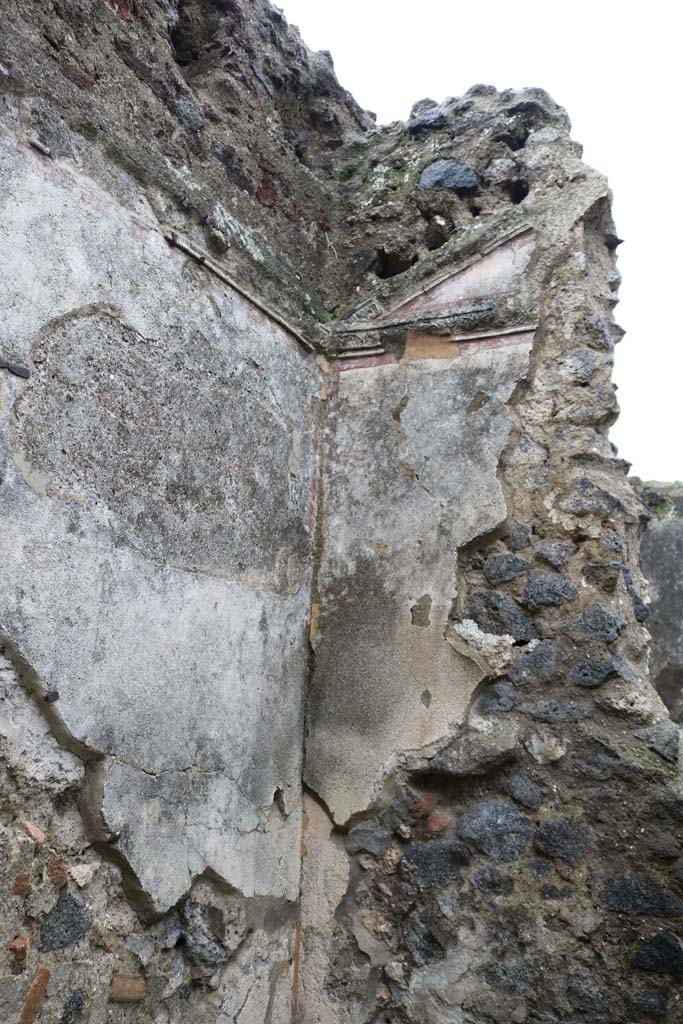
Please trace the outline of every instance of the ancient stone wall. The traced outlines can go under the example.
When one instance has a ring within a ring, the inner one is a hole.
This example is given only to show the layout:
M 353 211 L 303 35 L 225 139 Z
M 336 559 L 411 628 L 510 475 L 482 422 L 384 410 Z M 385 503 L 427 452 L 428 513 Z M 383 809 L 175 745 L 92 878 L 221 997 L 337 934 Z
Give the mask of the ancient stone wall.
M 681 1021 L 683 858 L 678 729 L 649 681 L 646 590 L 639 566 L 640 529 L 647 515 L 606 435 L 618 409 L 610 378 L 615 342 L 616 244 L 606 179 L 583 163 L 566 115 L 544 92 L 475 86 L 464 98 L 418 102 L 409 121 L 379 128 L 336 82 L 328 54 L 311 54 L 274 7 L 240 0 L 62 0 L 44 5 L 12 0 L 0 9 L 0 292 L 0 496 L 3 548 L 0 570 L 0 843 L 0 1017 L 9 1021 L 183 1024 L 442 1024 Z

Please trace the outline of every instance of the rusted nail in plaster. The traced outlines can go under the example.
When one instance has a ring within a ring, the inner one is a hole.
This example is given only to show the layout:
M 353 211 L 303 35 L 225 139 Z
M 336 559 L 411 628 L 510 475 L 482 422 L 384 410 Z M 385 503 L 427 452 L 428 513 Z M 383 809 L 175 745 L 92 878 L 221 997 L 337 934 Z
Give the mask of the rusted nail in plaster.
M 174 230 L 164 231 L 164 237 L 171 246 L 178 249 L 191 257 L 234 290 L 282 328 L 296 340 L 309 352 L 314 351 L 314 346 L 295 328 L 284 319 L 281 315 L 240 285 L 208 256 L 183 239 Z
M 51 158 L 52 154 L 50 148 L 44 144 L 40 140 L 33 138 L 29 138 L 28 141 L 29 145 L 34 149 L 44 155 Z

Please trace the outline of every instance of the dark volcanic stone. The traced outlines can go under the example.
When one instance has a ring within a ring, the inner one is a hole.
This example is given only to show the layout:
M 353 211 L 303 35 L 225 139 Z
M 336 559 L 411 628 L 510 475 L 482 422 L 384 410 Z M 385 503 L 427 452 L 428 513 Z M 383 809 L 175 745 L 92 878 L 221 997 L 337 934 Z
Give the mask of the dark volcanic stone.
M 443 952 L 442 948 L 430 929 L 428 915 L 425 907 L 418 907 L 405 919 L 402 929 L 402 935 L 403 943 L 409 951 L 418 965 L 423 965 L 432 961 L 443 958 Z
M 437 106 L 423 111 L 410 119 L 408 123 L 408 130 L 412 135 L 417 135 L 431 131 L 436 131 L 441 130 L 447 127 L 447 120 L 443 111 Z
M 611 910 L 642 916 L 673 917 L 683 916 L 683 902 L 670 891 L 650 877 L 642 875 L 619 875 L 610 876 L 605 883 L 603 895 L 604 904 Z
M 578 593 L 568 577 L 552 573 L 537 573 L 529 576 L 524 593 L 524 603 L 533 609 L 548 606 L 556 606 L 569 601 L 574 600 L 578 597 Z
M 603 661 L 587 659 L 571 668 L 568 674 L 569 680 L 578 686 L 589 689 L 597 688 L 612 678 L 619 675 L 613 660 Z
M 503 553 L 490 556 L 484 563 L 483 572 L 489 583 L 496 584 L 512 580 L 525 572 L 531 567 L 531 562 L 519 555 L 508 553 Z
M 533 962 L 521 960 L 505 963 L 499 962 L 481 969 L 481 976 L 492 988 L 509 995 L 520 995 L 527 991 L 533 983 L 538 984 L 539 978 L 538 971 Z
M 541 542 L 535 545 L 534 551 L 538 557 L 552 566 L 558 569 L 562 567 L 577 550 L 577 546 L 571 542 Z
M 497 635 L 509 635 L 518 641 L 525 642 L 538 638 L 537 628 L 512 598 L 496 590 L 488 590 L 472 594 L 468 605 L 467 614 L 485 632 Z
M 614 996 L 599 977 L 592 972 L 584 968 L 579 968 L 574 975 L 570 976 L 567 981 L 567 995 L 573 1008 L 584 1011 L 603 1014 L 611 1009 L 614 1005 Z M 598 1019 L 602 1021 L 603 1017 L 597 1018 L 590 1016 L 589 1020 L 593 1021 Z
M 484 801 L 474 804 L 462 815 L 459 825 L 460 835 L 471 842 L 482 852 L 501 862 L 507 863 L 517 860 L 525 850 L 533 830 L 533 823 L 518 811 L 511 799 Z
M 635 588 L 632 576 L 629 570 L 626 567 L 623 572 L 625 585 L 631 599 L 635 617 L 640 624 L 644 622 L 650 617 L 650 608 L 642 599 Z
M 544 683 L 552 681 L 555 677 L 557 671 L 558 651 L 557 646 L 552 640 L 542 640 L 533 650 L 519 656 L 508 673 L 511 680 L 518 686 Z
M 388 829 L 384 828 L 372 819 L 360 823 L 349 831 L 346 841 L 347 851 L 352 854 L 364 851 L 378 857 L 383 856 L 391 842 L 392 834 Z
M 514 709 L 516 698 L 514 688 L 508 684 L 500 682 L 492 685 L 487 689 L 482 698 L 479 705 L 479 710 L 485 714 L 508 713 Z
M 49 952 L 63 949 L 75 944 L 86 935 L 91 926 L 91 915 L 85 903 L 79 896 L 69 893 L 63 893 L 45 919 L 41 927 L 39 948 L 41 952 Z
M 65 1002 L 59 1019 L 61 1024 L 73 1024 L 81 1014 L 85 1006 L 86 999 L 84 990 L 77 990 L 69 995 Z
M 455 191 L 460 195 L 469 195 L 477 192 L 479 188 L 479 180 L 475 172 L 468 166 L 453 159 L 436 161 L 423 170 L 419 182 L 419 190 L 434 189 L 446 189 Z
M 475 887 L 482 891 L 489 892 L 499 895 L 509 895 L 514 889 L 514 880 L 508 876 L 503 874 L 498 868 L 491 864 L 487 864 L 480 868 L 474 875 L 472 881 Z
M 457 875 L 461 866 L 469 862 L 470 854 L 465 844 L 458 840 L 424 842 L 413 845 L 406 851 L 401 862 L 401 874 L 404 879 L 415 884 L 420 889 L 444 887 Z
M 542 790 L 518 771 L 509 771 L 504 780 L 504 791 L 518 803 L 527 809 L 534 811 L 538 810 L 543 802 L 544 795 Z
M 566 496 L 560 503 L 560 508 L 564 511 L 580 516 L 595 514 L 603 517 L 615 512 L 625 512 L 624 506 L 617 498 L 594 484 L 587 478 L 582 478 L 576 489 Z M 633 517 L 629 516 L 627 522 Z
M 517 522 L 513 522 L 510 526 L 506 539 L 508 547 L 513 551 L 523 550 L 531 544 L 532 528 L 526 524 Z
M 632 997 L 629 993 L 625 993 L 623 1001 L 628 1021 L 649 1022 L 649 1024 L 667 1024 L 669 1018 L 667 1005 L 668 1001 L 668 993 L 661 990 L 648 990 L 634 993 Z M 675 1024 L 672 1019 L 670 1024 Z
M 646 859 L 655 859 L 665 861 L 677 860 L 680 854 L 679 840 L 671 832 L 659 831 L 658 827 L 655 831 L 644 834 L 639 845 Z M 657 826 L 661 823 L 657 822 Z
M 626 625 L 625 621 L 609 607 L 601 604 L 593 604 L 584 613 L 571 623 L 571 632 L 576 638 L 602 642 L 610 644 L 616 641 Z
M 646 744 L 660 756 L 671 763 L 677 763 L 679 756 L 679 748 L 681 732 L 679 726 L 668 719 L 666 719 L 653 725 L 634 730 L 634 736 Z
M 680 938 L 670 931 L 666 930 L 640 944 L 633 960 L 633 967 L 643 971 L 661 974 L 668 974 L 677 977 L 683 976 L 683 944 Z
M 575 722 L 590 717 L 593 709 L 585 706 L 555 701 L 543 701 L 535 703 L 522 705 L 519 709 L 522 713 L 526 714 L 535 720 L 547 723 L 560 722 Z
M 572 864 L 585 857 L 587 848 L 587 837 L 585 828 L 577 829 L 569 819 L 551 819 L 539 824 L 534 837 L 534 846 L 540 852 L 550 857 Z
M 572 895 L 573 891 L 570 886 L 563 886 L 561 889 L 554 885 L 546 884 L 541 887 L 540 893 L 543 900 L 554 900 L 567 899 Z

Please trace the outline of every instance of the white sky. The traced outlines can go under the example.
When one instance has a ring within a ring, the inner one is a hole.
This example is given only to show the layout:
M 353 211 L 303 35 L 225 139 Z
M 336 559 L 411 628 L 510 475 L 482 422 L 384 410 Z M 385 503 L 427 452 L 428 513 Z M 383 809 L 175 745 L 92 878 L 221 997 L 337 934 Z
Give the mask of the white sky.
M 619 268 L 624 280 L 616 316 L 628 333 L 617 349 L 615 374 L 622 414 L 611 435 L 621 455 L 633 463 L 633 473 L 650 480 L 683 479 L 683 447 L 680 424 L 683 417 L 683 359 L 680 327 L 674 310 L 678 303 L 678 242 L 683 232 L 683 176 L 680 77 L 682 25 L 673 0 L 653 0 L 644 6 L 629 0 L 537 0 L 472 2 L 444 0 L 275 0 L 312 48 L 331 50 L 339 79 L 364 108 L 376 111 L 380 124 L 407 117 L 414 101 L 428 96 L 437 101 L 462 94 L 474 83 L 494 84 L 497 88 L 536 86 L 546 89 L 571 115 L 574 137 L 584 145 L 584 159 L 608 175 L 615 196 L 614 211 L 618 234 L 626 241 L 619 249 Z

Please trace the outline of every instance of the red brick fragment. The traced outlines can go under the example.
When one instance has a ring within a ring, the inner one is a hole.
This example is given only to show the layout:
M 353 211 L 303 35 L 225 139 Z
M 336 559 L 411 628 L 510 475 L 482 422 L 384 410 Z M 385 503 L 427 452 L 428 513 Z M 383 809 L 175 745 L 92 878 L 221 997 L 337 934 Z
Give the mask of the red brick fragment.
M 48 863 L 48 876 L 53 884 L 60 887 L 66 884 L 68 879 L 68 874 L 66 864 L 57 856 L 53 856 Z
M 428 818 L 426 822 L 426 831 L 433 833 L 439 833 L 446 829 L 450 823 L 450 818 L 444 815 L 436 813 L 432 813 Z
M 26 819 L 22 818 L 19 823 L 24 832 L 31 838 L 36 845 L 43 845 L 46 840 L 46 835 L 39 827 L 34 825 Z
M 49 969 L 43 965 L 39 965 L 36 970 L 33 981 L 26 998 L 18 1024 L 32 1024 L 39 1011 L 44 999 L 51 973 Z
M 146 987 L 145 979 L 138 975 L 129 973 L 118 973 L 112 975 L 110 989 L 109 1001 L 116 1003 L 131 1003 L 143 1001 L 145 997 Z
M 10 954 L 10 970 L 13 975 L 21 974 L 24 970 L 28 951 L 28 942 L 25 937 L 19 936 L 9 943 L 8 947 Z
M 415 818 L 426 818 L 431 814 L 434 809 L 436 802 L 434 798 L 424 793 L 410 808 L 409 811 L 410 815 Z
M 29 870 L 24 865 L 20 865 L 17 869 L 15 875 L 15 880 L 13 890 L 13 895 L 23 897 L 29 894 L 31 890 L 31 879 Z
M 97 84 L 93 78 L 74 66 L 66 62 L 61 62 L 59 66 L 64 76 L 79 88 L 84 89 L 91 89 Z
M 261 204 L 269 208 L 274 208 L 277 203 L 278 192 L 277 185 L 273 178 L 265 172 L 262 177 L 257 197 Z

